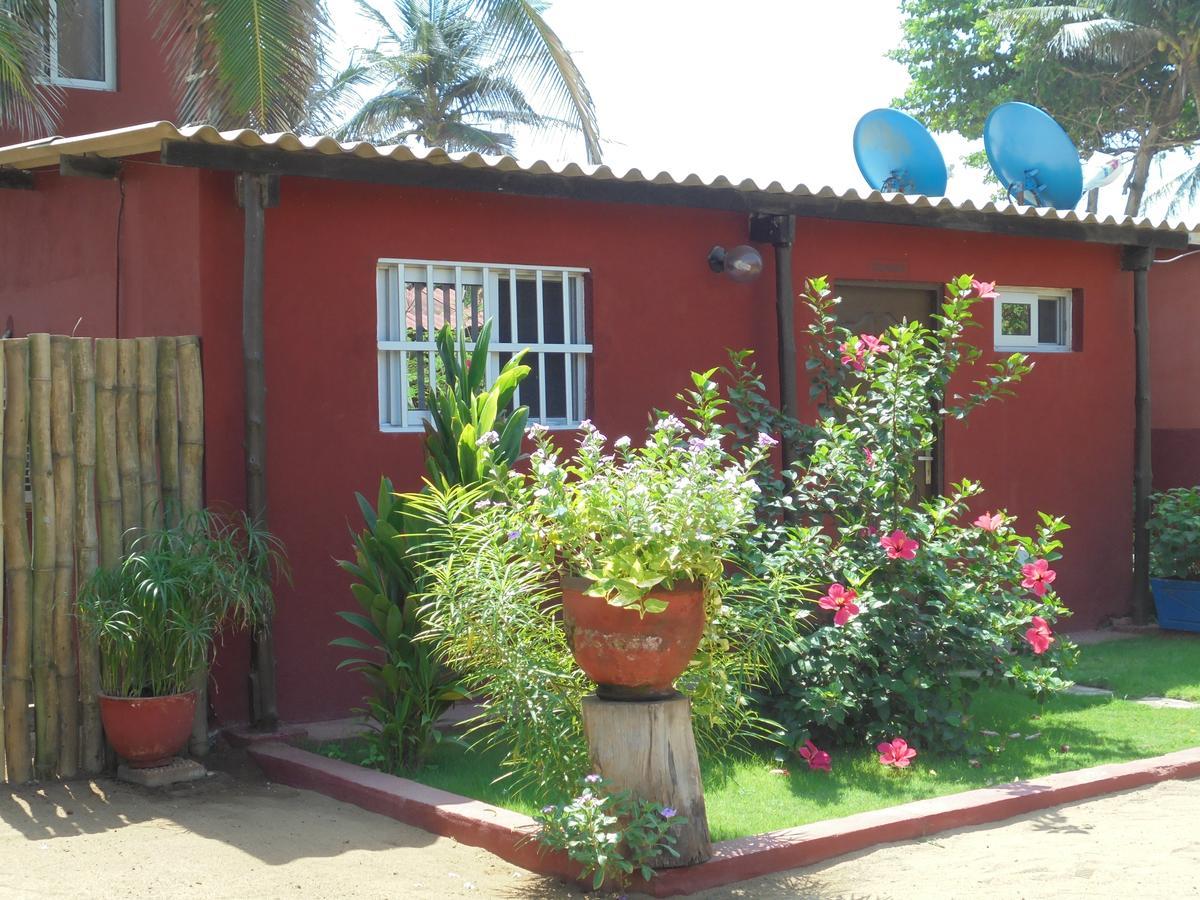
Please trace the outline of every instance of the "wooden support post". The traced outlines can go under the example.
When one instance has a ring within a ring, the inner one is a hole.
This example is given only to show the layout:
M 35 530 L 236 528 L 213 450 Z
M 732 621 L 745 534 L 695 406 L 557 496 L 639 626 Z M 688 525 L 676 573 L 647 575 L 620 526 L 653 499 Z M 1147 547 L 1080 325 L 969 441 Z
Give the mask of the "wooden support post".
M 3 481 L 3 524 L 5 567 L 8 590 L 7 657 L 4 684 L 6 763 L 9 783 L 22 783 L 32 779 L 32 755 L 29 744 L 28 712 L 31 681 L 30 670 L 33 633 L 31 579 L 25 492 L 25 479 L 29 433 L 28 398 L 29 355 L 27 338 L 5 340 L 6 401 L 4 410 Z
M 640 798 L 675 809 L 686 821 L 673 829 L 679 858 L 664 854 L 651 864 L 658 869 L 703 863 L 712 853 L 699 765 L 691 721 L 690 700 L 682 695 L 659 701 L 610 701 L 590 695 L 583 699 L 582 713 L 592 767 L 617 790 L 628 790 Z
M 124 519 L 118 457 L 117 424 L 117 401 L 118 341 L 114 339 L 97 339 L 95 347 L 96 389 L 95 396 L 96 452 L 96 486 L 99 517 L 99 564 L 106 568 L 115 567 L 123 556 L 122 525 Z
M 158 342 L 154 337 L 136 338 L 137 356 L 137 433 L 143 527 L 148 531 L 159 528 L 164 520 L 159 482 L 159 450 L 157 441 L 158 385 Z
M 239 201 L 244 211 L 243 312 L 243 346 L 245 389 L 245 453 L 247 514 L 264 527 L 268 522 L 266 459 L 267 442 L 266 423 L 266 384 L 264 362 L 264 295 L 265 211 L 272 203 L 278 179 L 263 175 L 241 174 L 238 178 Z M 275 676 L 275 653 L 272 622 L 262 623 L 252 636 L 251 704 L 254 724 L 262 730 L 273 730 L 278 724 Z
M 1144 625 L 1148 622 L 1152 605 L 1149 582 L 1149 536 L 1150 496 L 1153 490 L 1150 349 L 1150 331 L 1148 281 L 1148 271 L 1154 257 L 1153 248 L 1130 246 L 1125 248 L 1122 259 L 1122 269 L 1133 272 L 1133 324 L 1135 347 L 1134 411 L 1135 415 L 1134 445 L 1134 471 L 1133 532 L 1134 536 L 1133 579 L 1131 603 L 1135 623 Z
M 792 267 L 792 248 L 795 237 L 795 217 L 782 215 L 753 215 L 750 222 L 750 237 L 752 241 L 772 243 L 774 249 L 780 406 L 781 412 L 791 420 L 799 421 L 797 358 L 794 319 L 795 296 Z M 781 459 L 783 467 L 787 468 L 798 459 L 799 452 L 786 429 L 781 436 Z
M 94 346 L 90 338 L 74 338 L 72 342 L 72 369 L 74 384 L 74 441 L 76 462 L 75 475 L 75 536 L 77 577 L 80 585 L 97 570 L 99 557 L 96 515 L 96 407 Z M 105 744 L 98 704 L 100 685 L 100 661 L 95 637 L 82 632 L 79 637 L 80 749 L 80 766 L 85 774 L 97 774 L 103 770 L 105 762 Z
M 179 438 L 179 408 L 177 354 L 178 340 L 173 337 L 160 337 L 157 341 L 157 409 L 159 453 L 161 472 L 161 502 L 163 521 L 169 528 L 180 520 L 180 461 Z
M 133 339 L 121 339 L 117 342 L 116 436 L 117 459 L 120 483 L 123 551 L 128 553 L 144 525 L 141 493 L 140 460 L 138 444 L 137 373 L 137 345 Z

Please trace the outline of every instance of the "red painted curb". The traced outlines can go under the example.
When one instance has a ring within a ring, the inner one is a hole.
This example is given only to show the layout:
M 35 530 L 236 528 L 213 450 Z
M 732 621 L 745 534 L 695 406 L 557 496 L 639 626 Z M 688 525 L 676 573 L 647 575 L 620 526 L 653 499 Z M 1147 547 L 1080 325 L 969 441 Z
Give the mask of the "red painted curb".
M 945 830 L 995 822 L 1040 809 L 1167 780 L 1200 776 L 1199 747 L 1151 758 L 1051 775 L 1040 779 L 944 796 L 716 844 L 713 858 L 701 865 L 665 870 L 639 889 L 656 897 L 677 896 L 811 864 L 879 844 L 912 839 Z M 541 874 L 574 880 L 579 869 L 560 854 L 542 854 L 529 838 L 538 826 L 529 817 L 400 778 L 327 758 L 278 743 L 253 744 L 248 751 L 272 781 L 309 789 L 471 845 L 482 847 L 508 861 Z

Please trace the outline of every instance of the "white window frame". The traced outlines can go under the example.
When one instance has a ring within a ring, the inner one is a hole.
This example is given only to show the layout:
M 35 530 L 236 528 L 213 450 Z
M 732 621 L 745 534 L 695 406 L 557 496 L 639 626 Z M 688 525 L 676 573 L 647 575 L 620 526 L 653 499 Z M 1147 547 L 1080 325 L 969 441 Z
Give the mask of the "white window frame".
M 587 390 L 587 361 L 594 348 L 586 339 L 585 277 L 591 272 L 588 268 L 519 264 L 389 258 L 380 258 L 376 265 L 378 416 L 380 432 L 407 433 L 422 431 L 429 411 L 408 409 L 408 393 L 403 382 L 407 376 L 409 353 L 427 354 L 430 377 L 436 379 L 437 355 L 433 332 L 424 341 L 388 340 L 388 323 L 403 313 L 404 284 L 410 281 L 425 281 L 427 297 L 432 298 L 436 284 L 455 284 L 457 334 L 462 338 L 464 325 L 462 285 L 478 284 L 483 286 L 483 321 L 494 320 L 493 338 L 489 345 L 487 378 L 490 384 L 500 374 L 500 354 L 529 349 L 529 356 L 538 356 L 538 372 L 545 373 L 545 354 L 566 354 L 565 419 L 546 417 L 546 378 L 538 378 L 540 417 L 530 417 L 530 423 L 540 423 L 551 429 L 575 429 L 586 416 Z M 532 281 L 536 284 L 538 342 L 499 342 L 498 323 L 499 284 L 501 277 L 509 282 L 509 313 L 514 338 L 517 325 L 517 281 Z M 564 343 L 547 343 L 544 331 L 543 283 L 556 278 L 563 283 L 563 326 L 576 332 Z M 524 404 L 520 393 L 531 386 L 518 385 L 514 399 L 517 406 Z M 390 296 L 385 282 L 391 278 L 397 289 Z M 418 278 L 410 278 L 410 268 L 418 271 Z
M 58 4 L 57 0 L 51 0 L 49 7 L 50 11 L 48 72 L 44 81 L 60 87 L 111 92 L 116 90 L 116 0 L 103 0 L 104 33 L 103 37 L 105 78 L 101 80 L 82 79 L 60 76 L 58 72 Z
M 1011 351 L 1056 353 L 1071 352 L 1073 346 L 1072 323 L 1072 291 L 1068 289 L 1029 287 L 1002 287 L 997 289 L 994 304 L 994 349 L 998 351 Z M 1060 343 L 1039 343 L 1039 327 L 1038 304 L 1039 300 L 1056 300 L 1062 304 L 1063 329 Z M 1031 333 L 1027 337 L 1002 334 L 1002 304 L 1019 304 L 1028 307 L 1030 313 Z

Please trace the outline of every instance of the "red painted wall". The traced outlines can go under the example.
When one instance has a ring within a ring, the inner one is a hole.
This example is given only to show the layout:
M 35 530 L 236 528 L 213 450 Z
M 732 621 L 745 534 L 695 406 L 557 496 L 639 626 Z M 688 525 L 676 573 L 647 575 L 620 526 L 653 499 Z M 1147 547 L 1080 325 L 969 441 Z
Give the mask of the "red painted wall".
M 1151 404 L 1153 423 L 1153 469 L 1155 488 L 1162 489 L 1200 484 L 1200 317 L 1200 254 L 1183 257 L 1171 262 L 1162 261 L 1178 257 L 1177 253 L 1162 254 L 1150 271 L 1149 284 L 1151 324 Z
M 405 487 L 416 487 L 423 470 L 418 436 L 379 433 L 377 423 L 374 266 L 379 256 L 590 267 L 594 357 L 590 415 L 609 435 L 640 432 L 651 407 L 669 405 L 690 370 L 722 364 L 728 347 L 755 347 L 769 381 L 775 377 L 772 275 L 743 287 L 713 275 L 704 264 L 709 247 L 745 240 L 741 215 L 284 179 L 279 208 L 268 212 L 266 282 L 270 523 L 291 549 L 295 585 L 281 590 L 277 627 L 281 715 L 291 720 L 340 715 L 358 702 L 362 689 L 352 676 L 333 673 L 341 654 L 327 643 L 343 631 L 334 613 L 350 606 L 346 582 L 333 561 L 349 551 L 347 526 L 356 523 L 354 491 L 373 493 L 383 472 Z M 1086 338 L 1081 353 L 1037 356 L 1037 366 L 1016 398 L 978 412 L 968 427 L 952 428 L 947 439 L 947 476 L 980 479 L 989 489 L 984 505 L 1007 508 L 1031 528 L 1037 508 L 1064 515 L 1074 524 L 1059 571 L 1063 594 L 1079 612 L 1071 627 L 1087 627 L 1125 608 L 1128 587 L 1132 398 L 1129 275 L 1120 273 L 1116 248 L 883 226 L 801 220 L 795 253 L 797 275 L 829 274 L 835 278 L 939 283 L 964 270 L 1012 284 L 1082 289 Z M 222 470 L 232 498 L 240 489 L 240 422 L 231 421 L 218 452 L 210 429 L 209 474 Z M 209 302 L 237 304 L 232 280 L 221 298 L 206 294 L 206 360 L 213 355 L 211 322 L 235 320 L 209 309 Z M 229 235 L 207 259 L 236 273 L 235 239 Z M 232 235 L 231 188 L 210 197 Z M 982 304 L 976 341 L 991 347 L 991 305 Z
M 152 0 L 120 0 L 116 4 L 116 50 L 117 70 L 116 89 L 111 91 L 62 87 L 62 102 L 57 123 L 51 133 L 68 136 L 85 134 L 161 120 L 174 121 L 177 116 L 177 95 L 160 42 L 155 35 L 157 18 L 151 12 Z M 0 146 L 47 136 L 39 132 L 22 134 L 13 129 L 0 130 Z
M 405 487 L 416 487 L 423 469 L 418 435 L 378 432 L 375 335 L 375 263 L 380 256 L 589 267 L 594 352 L 590 416 L 610 435 L 641 432 L 651 407 L 671 405 L 689 370 L 720 365 L 728 347 L 753 347 L 769 383 L 775 381 L 773 280 L 770 270 L 750 286 L 713 275 L 704 262 L 710 246 L 744 241 L 745 219 L 737 214 L 284 179 L 280 206 L 267 212 L 266 294 L 270 513 L 272 527 L 289 545 L 295 584 L 280 588 L 277 627 L 281 715 L 293 720 L 340 716 L 361 700 L 357 678 L 333 670 L 341 654 L 327 643 L 343 631 L 335 614 L 352 602 L 335 560 L 349 551 L 348 525 L 356 524 L 355 491 L 373 493 L 383 472 Z M 947 476 L 980 479 L 988 489 L 981 506 L 1007 508 L 1031 528 L 1037 508 L 1065 515 L 1072 524 L 1058 583 L 1082 628 L 1124 609 L 1128 590 L 1132 400 L 1130 275 L 1120 272 L 1116 248 L 901 227 L 800 220 L 794 259 L 797 276 L 827 274 L 836 279 L 937 283 L 965 270 L 1007 284 L 1081 289 L 1085 339 L 1077 354 L 1041 354 L 1017 397 L 984 409 L 947 435 Z M 244 499 L 240 313 L 241 223 L 230 176 L 133 163 L 127 167 L 122 262 L 122 335 L 201 332 L 206 378 L 206 487 L 210 503 L 240 505 Z M 35 192 L 0 192 L 0 314 L 14 314 L 18 332 L 70 330 L 81 315 L 80 334 L 114 334 L 117 187 L 111 183 L 47 175 Z M 231 635 L 219 655 L 214 703 L 222 722 L 247 718 L 245 637 Z M 973 339 L 991 348 L 991 308 L 984 302 Z

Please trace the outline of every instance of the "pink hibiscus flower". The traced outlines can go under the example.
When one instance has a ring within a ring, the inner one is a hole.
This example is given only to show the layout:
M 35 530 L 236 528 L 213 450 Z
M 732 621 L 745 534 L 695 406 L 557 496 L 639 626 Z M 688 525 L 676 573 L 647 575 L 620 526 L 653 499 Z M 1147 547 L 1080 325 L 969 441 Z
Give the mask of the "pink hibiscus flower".
M 831 757 L 829 753 L 816 747 L 811 740 L 806 740 L 805 745 L 797 750 L 800 757 L 807 761 L 810 769 L 831 772 Z
M 889 346 L 876 336 L 864 333 L 859 336 L 861 342 L 869 353 L 884 353 L 890 350 Z
M 864 362 L 866 355 L 866 349 L 855 340 L 853 347 L 851 346 L 851 342 L 845 342 L 840 345 L 841 357 L 841 361 L 843 365 L 851 365 L 858 371 L 864 371 Z
M 884 548 L 889 559 L 898 559 L 911 560 L 915 558 L 916 552 L 920 545 L 917 541 L 910 538 L 901 530 L 896 530 L 880 539 L 879 544 Z
M 843 626 L 860 612 L 860 607 L 854 602 L 857 598 L 856 592 L 837 583 L 829 585 L 827 593 L 818 600 L 818 605 L 822 608 L 835 611 L 834 622 L 835 626 Z
M 980 299 L 995 299 L 996 295 L 995 286 L 996 282 L 986 282 L 972 279 L 971 284 L 972 288 Z
M 910 765 L 910 761 L 917 755 L 917 751 L 909 746 L 904 738 L 896 738 L 889 742 L 884 742 L 877 745 L 877 750 L 880 754 L 879 763 L 885 766 L 892 766 L 896 768 L 906 768 Z
M 1048 623 L 1042 617 L 1034 616 L 1032 620 L 1032 627 L 1026 630 L 1025 637 L 1035 655 L 1040 655 L 1046 652 L 1054 641 L 1053 633 Z
M 975 520 L 973 524 L 985 531 L 989 532 L 993 532 L 997 531 L 1004 521 L 1004 517 L 1002 513 L 998 513 L 993 516 L 986 512 Z
M 866 461 L 868 465 L 873 467 L 875 464 L 875 455 L 870 447 L 864 447 L 864 454 Z
M 1050 585 L 1056 580 L 1056 572 L 1049 568 L 1048 562 L 1044 559 L 1038 559 L 1024 565 L 1021 570 L 1023 578 L 1021 583 L 1023 587 L 1032 591 L 1036 596 L 1041 597 L 1045 595 Z

